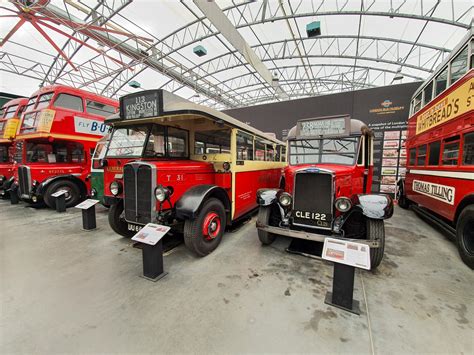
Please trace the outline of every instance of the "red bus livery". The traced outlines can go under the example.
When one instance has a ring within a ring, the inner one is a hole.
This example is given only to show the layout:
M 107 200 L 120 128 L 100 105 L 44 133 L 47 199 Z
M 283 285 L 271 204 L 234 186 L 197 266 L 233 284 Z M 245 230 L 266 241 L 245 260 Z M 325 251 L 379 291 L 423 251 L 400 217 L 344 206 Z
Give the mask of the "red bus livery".
M 205 256 L 214 250 L 220 243 L 226 226 L 257 208 L 256 191 L 262 187 L 278 187 L 281 177 L 281 170 L 284 165 L 285 149 L 284 144 L 272 137 L 227 115 L 207 107 L 195 104 L 163 90 L 151 90 L 125 96 L 120 99 L 121 114 L 107 119 L 114 127 L 109 143 L 104 163 L 105 204 L 110 204 L 109 221 L 112 228 L 121 235 L 131 236 L 149 222 L 170 226 L 175 230 L 184 232 L 185 245 L 199 256 Z
M 44 201 L 48 207 L 54 207 L 53 193 L 60 190 L 66 190 L 66 206 L 71 207 L 87 196 L 90 186 L 90 174 L 91 156 L 97 141 L 106 133 L 107 128 L 104 123 L 105 117 L 110 115 L 117 111 L 118 105 L 116 101 L 81 90 L 59 85 L 55 85 L 42 88 L 31 96 L 24 112 L 18 132 L 16 158 L 19 164 L 16 170 L 16 180 L 15 185 L 22 200 L 32 203 L 37 203 Z
M 474 268 L 474 116 L 473 112 L 474 102 L 473 36 L 472 29 L 469 34 L 432 76 L 416 91 L 412 99 L 406 146 L 408 152 L 406 177 L 398 183 L 398 193 L 399 205 L 404 208 L 411 206 L 419 213 L 428 218 L 450 234 L 455 235 L 460 256 L 469 267 Z
M 8 196 L 8 190 L 13 182 L 14 160 L 14 142 L 19 124 L 21 115 L 28 100 L 27 98 L 16 98 L 5 103 L 0 112 L 0 197 L 4 197 Z

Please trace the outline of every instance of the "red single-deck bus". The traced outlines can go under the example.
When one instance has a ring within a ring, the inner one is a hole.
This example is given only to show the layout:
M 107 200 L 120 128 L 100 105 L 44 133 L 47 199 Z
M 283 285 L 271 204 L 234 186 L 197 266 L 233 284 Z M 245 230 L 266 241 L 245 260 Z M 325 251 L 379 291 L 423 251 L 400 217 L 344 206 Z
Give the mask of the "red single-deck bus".
M 106 119 L 113 127 L 104 162 L 105 203 L 110 205 L 109 220 L 112 229 L 123 236 L 132 236 L 147 223 L 155 223 L 170 226 L 176 231 L 184 232 L 185 245 L 200 257 L 209 254 L 219 245 L 226 227 L 257 208 L 256 193 L 259 188 L 271 188 L 279 186 L 282 168 L 286 165 L 284 143 L 223 113 L 204 106 L 195 104 L 163 90 L 151 90 L 123 96 L 120 100 L 120 114 Z
M 399 182 L 398 191 L 399 205 L 405 208 L 412 204 L 416 211 L 425 216 L 456 237 L 459 252 L 462 259 L 469 267 L 474 268 L 474 112 L 473 30 L 465 39 L 450 55 L 434 74 L 415 92 L 411 104 L 411 116 L 409 120 L 406 146 L 407 150 L 407 170 L 405 179 Z
M 21 115 L 28 100 L 27 98 L 16 98 L 5 103 L 0 112 L 0 197 L 4 197 L 8 196 L 8 190 L 13 182 L 14 158 L 13 160 L 14 142 Z
M 16 179 L 14 188 L 17 188 L 21 199 L 31 203 L 37 203 L 44 201 L 48 207 L 54 207 L 53 193 L 62 190 L 66 190 L 66 207 L 75 206 L 81 199 L 85 198 L 90 190 L 90 173 L 91 157 L 97 141 L 108 131 L 104 123 L 105 117 L 115 113 L 118 107 L 118 102 L 114 100 L 81 90 L 60 85 L 55 85 L 42 88 L 31 96 L 29 100 L 21 121 L 17 136 L 17 142 L 16 159 L 19 164 L 15 172 Z

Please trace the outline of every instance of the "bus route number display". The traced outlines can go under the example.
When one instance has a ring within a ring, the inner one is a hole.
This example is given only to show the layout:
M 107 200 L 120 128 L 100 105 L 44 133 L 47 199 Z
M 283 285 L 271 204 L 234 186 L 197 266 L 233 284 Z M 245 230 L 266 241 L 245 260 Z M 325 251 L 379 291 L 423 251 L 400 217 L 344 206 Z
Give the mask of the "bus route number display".
M 159 115 L 159 99 L 158 92 L 151 92 L 123 97 L 121 102 L 123 118 L 126 119 L 135 119 L 144 118 L 155 117 Z
M 298 136 L 303 137 L 309 137 L 332 136 L 339 136 L 348 134 L 347 129 L 347 117 L 338 117 L 336 118 L 319 119 L 309 120 L 302 120 L 298 122 Z

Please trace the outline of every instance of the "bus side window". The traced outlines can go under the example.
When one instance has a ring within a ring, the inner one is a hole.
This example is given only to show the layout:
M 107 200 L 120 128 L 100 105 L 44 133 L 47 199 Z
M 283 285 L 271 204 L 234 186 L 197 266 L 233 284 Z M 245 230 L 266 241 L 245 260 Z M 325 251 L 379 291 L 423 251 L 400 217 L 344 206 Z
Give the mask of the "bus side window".
M 230 139 L 231 129 L 225 129 L 223 130 L 213 130 L 209 131 L 195 132 L 195 154 L 215 154 L 222 153 L 222 154 L 230 152 Z
M 62 93 L 63 94 L 59 94 L 54 103 L 55 108 L 56 107 L 60 107 L 80 112 L 84 112 L 83 105 L 83 101 L 81 97 L 76 96 L 68 94 Z
M 281 159 L 282 157 L 281 161 L 283 162 L 286 162 L 286 146 L 282 146 L 281 149 Z
M 409 152 L 409 164 L 410 166 L 414 166 L 416 161 L 416 148 L 411 148 Z
M 467 45 L 452 61 L 450 65 L 451 67 L 451 84 L 452 84 L 458 80 L 467 72 L 468 49 Z
M 265 151 L 265 160 L 268 161 L 274 161 L 275 157 L 275 154 L 273 146 L 274 145 L 266 144 Z
M 275 152 L 274 161 L 279 162 L 281 161 L 281 157 L 280 152 L 281 154 L 281 149 L 282 147 L 278 145 L 276 145 L 275 150 Z
M 423 91 L 424 93 L 423 106 L 427 105 L 431 100 L 432 99 L 433 85 L 433 81 L 431 81 L 425 88 Z
M 265 144 L 261 139 L 257 138 L 255 141 L 255 159 L 253 160 L 260 161 L 265 161 Z
M 463 165 L 474 165 L 474 132 L 471 132 L 464 135 L 463 156 Z
M 457 165 L 458 163 L 459 151 L 459 136 L 455 136 L 444 140 L 442 158 L 442 164 L 445 165 Z
M 253 136 L 250 135 L 239 131 L 237 133 L 237 160 L 253 160 Z
M 422 92 L 421 92 L 415 97 L 413 105 L 413 113 L 414 113 L 418 112 L 421 108 L 422 98 Z
M 448 68 L 446 67 L 436 78 L 435 80 L 436 84 L 436 88 L 435 86 L 436 91 L 435 96 L 437 96 L 446 89 L 447 83 L 447 78 Z
M 441 146 L 441 142 L 440 141 L 436 141 L 429 144 L 429 152 L 428 165 L 432 166 L 435 165 L 439 165 L 440 150 Z
M 423 145 L 418 147 L 417 158 L 417 166 L 424 166 L 426 161 L 426 156 L 427 146 L 425 145 Z

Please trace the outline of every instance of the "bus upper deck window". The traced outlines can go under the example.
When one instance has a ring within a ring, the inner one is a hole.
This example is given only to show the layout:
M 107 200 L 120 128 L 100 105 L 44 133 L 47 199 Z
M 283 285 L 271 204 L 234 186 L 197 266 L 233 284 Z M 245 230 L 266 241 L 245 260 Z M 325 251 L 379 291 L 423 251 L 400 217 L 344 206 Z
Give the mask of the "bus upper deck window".
M 436 92 L 435 96 L 437 96 L 446 89 L 447 85 L 447 77 L 448 69 L 447 67 L 436 77 L 435 82 L 436 80 L 436 85 L 435 90 L 436 88 Z
M 421 104 L 422 92 L 420 92 L 415 98 L 413 104 L 413 113 L 414 113 L 418 112 L 421 108 Z
M 463 156 L 463 165 L 474 165 L 474 132 L 470 132 L 470 133 L 464 135 Z
M 54 93 L 46 93 L 48 94 L 44 94 L 39 97 L 38 102 L 36 108 L 37 110 L 44 108 L 48 106 L 52 98 L 53 94 Z
M 60 107 L 80 112 L 84 112 L 82 98 L 77 96 L 76 96 L 63 93 L 57 97 L 54 103 L 55 108 L 56 107 Z
M 461 78 L 467 71 L 468 47 L 466 46 L 453 60 L 451 63 L 451 84 L 452 84 Z
M 423 106 L 427 105 L 432 99 L 433 85 L 433 81 L 431 81 L 425 88 L 423 91 L 424 93 Z

